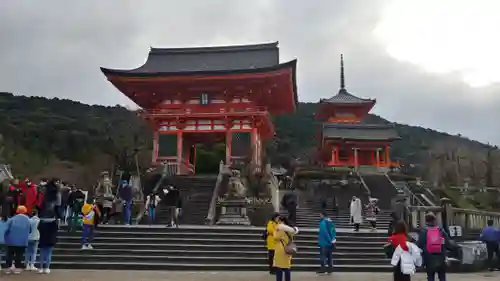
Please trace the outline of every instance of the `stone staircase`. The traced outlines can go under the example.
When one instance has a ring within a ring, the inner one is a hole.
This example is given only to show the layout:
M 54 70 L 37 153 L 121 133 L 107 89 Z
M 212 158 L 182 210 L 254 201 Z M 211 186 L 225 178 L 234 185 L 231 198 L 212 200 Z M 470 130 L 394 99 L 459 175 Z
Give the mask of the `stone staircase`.
M 116 226 L 103 226 L 98 228 L 92 250 L 80 250 L 80 232 L 70 234 L 60 231 L 59 241 L 54 251 L 52 267 L 70 269 L 147 270 L 176 270 L 221 271 L 235 270 L 242 271 L 267 271 L 267 265 L 265 243 L 261 237 L 264 227 L 235 227 L 181 226 L 181 228 L 152 227 L 136 226 L 132 227 Z M 386 240 L 386 233 L 371 232 L 364 230 L 358 233 L 339 231 L 334 256 L 335 271 L 373 271 L 390 271 L 389 261 L 385 259 L 382 248 Z M 318 269 L 317 230 L 312 228 L 301 228 L 296 240 L 300 252 L 293 259 L 293 271 L 314 271 Z
M 297 226 L 302 227 L 310 227 L 317 228 L 319 224 L 320 214 L 323 211 L 319 208 L 303 207 L 299 207 L 297 210 Z M 337 210 L 330 208 L 326 210 L 326 211 L 330 218 L 335 222 L 336 228 L 343 229 L 351 229 L 352 227 L 350 220 L 350 215 L 348 210 Z M 391 219 L 390 215 L 390 211 L 386 211 L 382 210 L 377 217 L 377 228 L 383 230 L 387 230 Z M 371 228 L 369 223 L 364 219 L 362 226 L 362 228 L 368 229 Z M 285 216 L 288 214 L 284 210 L 281 214 Z
M 179 190 L 183 204 L 183 211 L 180 220 L 180 224 L 184 224 L 203 225 L 209 209 L 210 201 L 215 187 L 217 175 L 201 175 L 197 176 L 178 176 L 167 178 L 168 183 L 174 186 Z M 170 214 L 166 207 L 160 203 L 156 215 L 156 224 L 165 224 L 169 223 Z
M 384 209 L 382 210 L 387 210 L 391 209 L 391 201 L 398 193 L 398 191 L 393 185 L 389 179 L 385 174 L 367 174 L 362 176 L 363 180 L 370 190 L 371 194 L 371 197 L 377 198 L 379 199 L 378 204 L 379 208 Z

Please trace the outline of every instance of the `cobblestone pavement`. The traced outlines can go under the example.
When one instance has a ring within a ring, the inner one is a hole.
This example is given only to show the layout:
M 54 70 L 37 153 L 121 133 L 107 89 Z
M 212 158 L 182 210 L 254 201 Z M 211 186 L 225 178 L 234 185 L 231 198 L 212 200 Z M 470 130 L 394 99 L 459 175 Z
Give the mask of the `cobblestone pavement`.
M 5 275 L 0 278 L 6 280 L 31 281 L 93 281 L 98 280 L 121 281 L 207 281 L 218 281 L 222 280 L 241 281 L 274 280 L 274 277 L 262 272 L 193 272 L 153 271 L 94 271 L 72 270 L 54 270 L 50 275 L 40 275 L 36 273 L 25 272 L 19 275 Z M 292 280 L 321 280 L 344 281 L 388 281 L 392 280 L 392 275 L 387 273 L 336 273 L 330 276 L 318 276 L 314 273 L 296 272 L 292 274 Z M 470 274 L 448 274 L 448 280 L 453 281 L 467 281 L 500 280 L 500 273 L 472 273 Z M 425 275 L 418 274 L 411 278 L 414 281 L 422 281 L 426 280 Z

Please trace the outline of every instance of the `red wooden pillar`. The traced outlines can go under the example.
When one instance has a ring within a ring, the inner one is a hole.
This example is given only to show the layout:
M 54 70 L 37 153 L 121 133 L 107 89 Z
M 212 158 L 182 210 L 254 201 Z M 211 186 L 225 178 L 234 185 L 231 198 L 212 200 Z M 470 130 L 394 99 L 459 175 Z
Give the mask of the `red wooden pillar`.
M 386 145 L 385 148 L 385 155 L 386 165 L 390 165 L 389 149 L 389 145 Z
M 257 144 L 258 132 L 257 128 L 253 127 L 251 131 L 251 144 L 252 158 L 252 162 L 256 164 L 258 163 L 257 156 Z
M 356 148 L 354 148 L 354 165 L 356 168 L 359 164 L 358 157 L 358 149 Z
M 152 161 L 154 163 L 156 163 L 158 158 L 158 154 L 159 146 L 158 141 L 159 137 L 158 128 L 155 127 L 154 129 L 153 136 L 153 144 Z
M 375 151 L 376 157 L 375 155 L 376 159 L 376 166 L 379 167 L 380 167 L 380 148 L 376 148 L 376 153 Z
M 229 129 L 227 130 L 226 131 L 226 135 L 225 140 L 226 138 L 226 156 L 225 163 L 226 165 L 230 165 L 231 163 L 232 145 L 232 133 Z
M 178 160 L 177 167 L 177 174 L 181 174 L 183 166 L 183 158 L 182 160 L 183 154 L 183 134 L 182 130 L 178 130 L 177 135 L 177 162 Z

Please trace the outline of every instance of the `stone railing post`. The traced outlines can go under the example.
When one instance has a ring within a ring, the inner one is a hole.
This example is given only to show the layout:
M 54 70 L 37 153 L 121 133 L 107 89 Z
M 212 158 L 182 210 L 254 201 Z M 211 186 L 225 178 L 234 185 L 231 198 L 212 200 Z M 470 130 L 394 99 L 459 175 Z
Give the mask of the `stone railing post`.
M 448 198 L 441 198 L 441 204 L 442 210 L 441 214 L 442 224 L 443 229 L 449 234 L 450 234 L 449 229 L 449 225 L 454 222 L 453 211 L 451 203 L 452 201 Z

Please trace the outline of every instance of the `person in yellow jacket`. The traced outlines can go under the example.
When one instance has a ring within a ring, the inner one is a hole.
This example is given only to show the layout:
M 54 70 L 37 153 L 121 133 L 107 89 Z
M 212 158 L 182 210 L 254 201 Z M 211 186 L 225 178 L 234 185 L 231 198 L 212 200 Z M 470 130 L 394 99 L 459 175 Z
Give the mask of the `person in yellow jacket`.
M 83 214 L 82 221 L 82 249 L 93 249 L 91 243 L 94 237 L 94 233 L 95 227 L 96 216 L 100 216 L 100 212 L 97 206 L 93 204 L 85 203 L 82 208 L 82 216 Z
M 274 274 L 273 262 L 274 260 L 274 253 L 275 245 L 274 234 L 277 230 L 279 217 L 279 213 L 275 213 L 267 223 L 266 228 L 266 245 L 268 252 L 268 258 L 269 272 L 270 274 Z
M 284 276 L 284 281 L 291 281 L 291 272 L 292 256 L 285 252 L 285 247 L 294 237 L 298 232 L 298 227 L 293 227 L 287 218 L 281 218 L 280 216 L 277 229 L 274 234 L 275 245 L 275 249 L 273 265 L 275 270 L 276 280 L 278 281 L 282 281 Z

